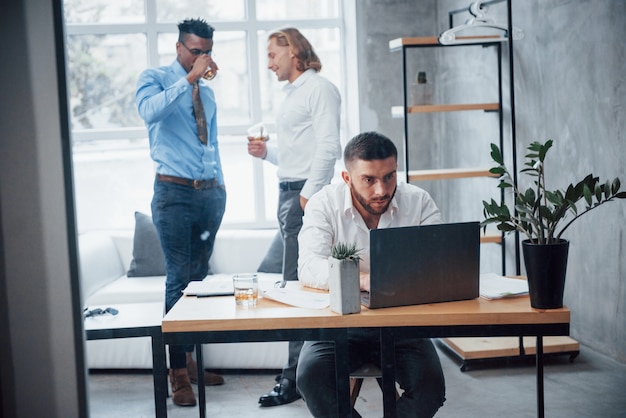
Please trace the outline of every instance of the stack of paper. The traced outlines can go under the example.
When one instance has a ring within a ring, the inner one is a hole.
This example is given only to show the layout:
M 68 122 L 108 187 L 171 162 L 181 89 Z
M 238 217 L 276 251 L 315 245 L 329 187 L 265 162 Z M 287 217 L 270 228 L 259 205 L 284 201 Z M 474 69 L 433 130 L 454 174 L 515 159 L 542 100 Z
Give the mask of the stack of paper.
M 287 288 L 275 288 L 264 291 L 264 297 L 286 304 L 298 307 L 312 309 L 323 309 L 329 306 L 329 293 L 323 293 Z
M 480 275 L 479 292 L 481 297 L 488 299 L 496 299 L 524 295 L 528 294 L 528 284 L 526 280 L 505 277 L 494 273 L 486 273 Z
M 232 279 L 232 275 L 228 274 L 216 274 L 209 276 L 201 281 L 191 281 L 183 291 L 184 296 L 220 296 L 233 295 L 234 293 Z

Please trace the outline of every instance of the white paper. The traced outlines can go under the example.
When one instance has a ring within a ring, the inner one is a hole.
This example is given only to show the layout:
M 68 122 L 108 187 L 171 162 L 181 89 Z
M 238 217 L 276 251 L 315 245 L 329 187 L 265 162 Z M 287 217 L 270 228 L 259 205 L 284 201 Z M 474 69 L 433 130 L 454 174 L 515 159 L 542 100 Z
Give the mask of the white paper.
M 481 297 L 488 299 L 495 299 L 518 296 L 528 294 L 528 284 L 526 280 L 505 277 L 494 273 L 486 273 L 480 275 L 480 279 L 479 292 Z
M 329 293 L 321 293 L 285 288 L 275 288 L 264 291 L 264 297 L 289 305 L 303 308 L 314 309 L 323 309 L 329 306 Z
M 183 294 L 187 296 L 206 295 L 218 296 L 221 295 L 233 295 L 234 292 L 231 274 L 217 274 L 209 276 L 201 281 L 191 281 L 183 291 Z

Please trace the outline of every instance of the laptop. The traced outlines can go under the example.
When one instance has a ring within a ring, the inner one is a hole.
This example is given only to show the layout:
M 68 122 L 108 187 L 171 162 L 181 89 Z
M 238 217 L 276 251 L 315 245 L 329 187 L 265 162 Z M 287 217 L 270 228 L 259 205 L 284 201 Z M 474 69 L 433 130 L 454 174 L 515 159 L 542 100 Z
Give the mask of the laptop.
M 467 222 L 379 229 L 370 230 L 370 292 L 362 292 L 362 304 L 369 308 L 379 308 L 473 299 L 479 297 L 480 231 L 479 222 Z

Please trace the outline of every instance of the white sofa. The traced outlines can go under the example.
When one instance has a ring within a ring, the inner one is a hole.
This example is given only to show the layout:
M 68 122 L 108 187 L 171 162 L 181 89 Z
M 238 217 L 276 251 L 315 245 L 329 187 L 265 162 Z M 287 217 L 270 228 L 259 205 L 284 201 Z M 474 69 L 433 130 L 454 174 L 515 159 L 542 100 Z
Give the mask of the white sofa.
M 128 277 L 127 273 L 133 257 L 133 230 L 127 231 L 92 231 L 79 235 L 79 250 L 82 300 L 85 307 L 112 307 L 126 303 L 164 302 L 165 276 Z M 276 230 L 232 230 L 222 229 L 217 233 L 214 251 L 210 264 L 213 273 L 235 273 L 256 271 L 276 234 Z M 203 350 L 205 367 L 215 369 L 281 369 L 287 360 L 287 342 L 206 344 Z M 86 341 L 87 368 L 108 369 L 152 369 L 151 345 L 149 337 Z M 273 283 L 281 278 L 280 274 L 260 273 L 260 288 L 271 287 Z

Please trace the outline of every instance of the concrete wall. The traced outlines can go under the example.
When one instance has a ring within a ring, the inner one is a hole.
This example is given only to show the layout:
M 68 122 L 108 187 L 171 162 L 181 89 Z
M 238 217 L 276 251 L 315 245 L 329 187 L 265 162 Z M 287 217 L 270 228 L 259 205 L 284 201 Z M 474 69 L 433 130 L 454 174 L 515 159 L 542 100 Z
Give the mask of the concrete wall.
M 516 44 L 516 93 L 519 150 L 533 140 L 553 138 L 555 143 L 548 175 L 554 187 L 561 187 L 591 172 L 603 179 L 619 177 L 626 183 L 626 41 L 626 3 L 621 0 L 601 0 L 569 2 L 536 0 L 514 3 L 514 22 L 526 31 L 526 39 Z M 565 237 L 571 241 L 565 297 L 565 302 L 572 310 L 572 335 L 581 341 L 626 363 L 626 272 L 624 261 L 626 257 L 626 202 L 622 201 L 598 209 L 582 218 L 567 231 Z
M 526 38 L 514 44 L 514 63 L 517 153 L 522 158 L 529 143 L 536 140 L 555 139 L 547 170 L 549 187 L 562 188 L 592 172 L 602 179 L 620 177 L 626 186 L 626 121 L 625 112 L 626 90 L 626 3 L 621 0 L 564 1 L 560 0 L 528 0 L 513 2 L 513 24 L 524 30 Z M 626 268 L 625 223 L 626 202 L 620 201 L 600 208 L 577 221 L 564 235 L 571 241 L 565 296 L 565 302 L 572 310 L 571 335 L 581 342 L 622 362 L 626 362 Z M 372 1 L 357 3 L 362 130 L 376 129 L 392 137 L 400 147 L 404 135 L 402 120 L 390 118 L 390 106 L 402 104 L 401 54 L 389 52 L 388 41 L 400 37 L 437 35 L 448 27 L 448 10 L 467 7 L 469 0 L 412 1 Z M 490 165 L 489 143 L 497 141 L 498 131 L 492 115 L 475 112 L 411 117 L 409 130 L 412 147 L 410 154 L 411 168 Z M 425 68 L 434 84 L 436 101 L 449 102 L 491 100 L 495 94 L 494 49 L 458 48 L 418 53 L 409 64 L 416 71 Z M 496 196 L 494 182 L 483 179 L 446 182 L 428 182 L 419 185 L 432 192 L 448 221 L 482 219 L 481 200 Z M 482 271 L 498 271 L 499 251 L 483 244 Z M 489 14 L 506 24 L 506 2 L 490 6 Z M 504 99 L 508 103 L 508 46 L 503 44 L 505 80 Z M 512 273 L 514 247 L 507 246 L 507 272 Z M 505 108 L 505 138 L 510 139 L 510 109 Z M 469 15 L 459 16 L 454 24 L 461 24 Z

